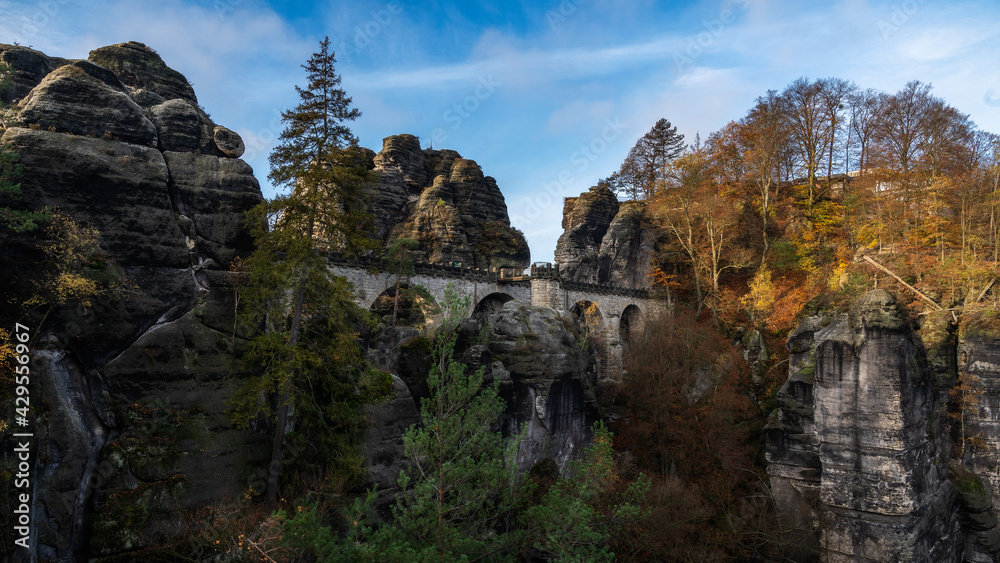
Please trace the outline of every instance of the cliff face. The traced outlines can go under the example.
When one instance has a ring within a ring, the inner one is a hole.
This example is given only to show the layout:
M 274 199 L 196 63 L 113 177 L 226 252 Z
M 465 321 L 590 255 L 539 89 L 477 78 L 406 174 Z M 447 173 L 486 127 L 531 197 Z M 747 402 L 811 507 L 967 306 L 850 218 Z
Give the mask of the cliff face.
M 960 506 L 963 510 L 963 523 L 968 531 L 965 551 L 976 556 L 966 558 L 971 561 L 994 561 L 1000 557 L 1000 533 L 994 508 L 1000 506 L 1000 312 L 994 309 L 964 314 L 958 327 L 956 365 L 961 382 L 972 390 L 968 395 L 971 406 L 967 409 L 965 435 L 974 439 L 963 453 L 966 464 L 982 481 L 985 498 L 969 500 L 969 491 L 960 487 Z
M 374 170 L 378 173 L 379 181 L 368 193 L 372 204 L 376 237 L 387 244 L 398 238 L 405 237 L 418 241 L 417 261 L 450 265 L 456 262 L 480 268 L 513 267 L 526 268 L 531 260 L 528 246 L 521 232 L 511 228 L 504 199 L 494 179 L 484 175 L 475 161 L 463 159 L 456 151 L 421 149 L 417 138 L 411 135 L 398 135 L 384 138 L 382 150 L 373 158 Z
M 580 457 L 592 438 L 591 426 L 598 418 L 597 391 L 597 372 L 593 349 L 584 345 L 585 340 L 568 312 L 510 301 L 486 321 L 492 329 L 492 337 L 488 347 L 494 361 L 490 366 L 494 373 L 503 373 L 510 381 L 507 403 L 506 433 L 513 435 L 525 427 L 526 435 L 520 446 L 517 457 L 518 466 L 524 471 L 549 458 L 561 469 L 565 468 L 568 460 Z
M 991 361 L 984 359 L 998 342 L 983 343 L 962 332 L 956 340 L 951 314 L 944 312 L 924 317 L 917 332 L 887 291 L 873 291 L 862 297 L 848 314 L 808 317 L 788 338 L 790 377 L 778 394 L 779 408 L 768 423 L 767 437 L 770 484 L 780 511 L 791 523 L 816 532 L 824 561 L 989 561 L 997 555 L 997 530 L 991 506 L 1000 490 L 990 477 L 984 494 L 977 494 L 979 479 L 962 464 L 981 475 L 994 475 L 998 457 L 995 423 L 989 422 L 991 414 L 973 408 L 966 433 L 981 430 L 989 438 L 962 458 L 961 448 L 953 448 L 953 435 L 958 441 L 955 405 L 948 402 L 956 382 L 956 367 L 987 372 Z M 990 405 L 997 390 L 984 386 Z
M 87 61 L 54 59 L 22 47 L 0 45 L 0 59 L 15 68 L 15 86 L 6 99 L 17 103 L 3 118 L 2 141 L 20 155 L 23 201 L 52 207 L 100 231 L 100 252 L 133 287 L 124 298 L 97 297 L 92 307 L 57 307 L 47 314 L 42 333 L 37 333 L 42 315 L 22 315 L 19 322 L 33 324 L 32 403 L 45 406 L 36 410 L 31 535 L 41 558 L 64 561 L 140 547 L 154 535 L 175 526 L 183 511 L 226 496 L 236 498 L 259 479 L 248 468 L 265 466 L 269 448 L 259 437 L 232 428 L 224 411 L 244 375 L 233 363 L 233 288 L 227 268 L 233 257 L 249 250 L 250 238 L 243 226 L 243 213 L 263 199 L 250 166 L 239 159 L 244 147 L 238 134 L 215 124 L 199 106 L 189 83 L 144 45 L 132 42 L 94 50 Z M 37 238 L 22 236 L 5 239 L 3 283 L 8 287 L 28 287 L 37 270 Z
M 637 289 L 649 289 L 653 283 L 650 276 L 652 256 L 655 239 L 650 229 L 643 228 L 643 203 L 637 201 L 619 202 L 614 194 L 605 187 L 592 187 L 589 191 L 575 198 L 567 198 L 564 205 L 562 226 L 565 231 L 558 240 L 555 257 L 564 279 L 581 283 L 604 284 Z

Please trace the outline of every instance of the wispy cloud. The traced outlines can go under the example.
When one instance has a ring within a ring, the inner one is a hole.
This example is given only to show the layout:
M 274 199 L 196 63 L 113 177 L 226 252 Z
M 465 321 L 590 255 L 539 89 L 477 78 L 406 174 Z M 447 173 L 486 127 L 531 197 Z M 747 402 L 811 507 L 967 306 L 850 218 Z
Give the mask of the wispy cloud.
M 538 50 L 510 51 L 481 60 L 411 69 L 372 72 L 353 77 L 359 87 L 374 89 L 414 88 L 443 89 L 467 82 L 472 78 L 488 74 L 505 75 L 516 73 L 533 81 L 547 81 L 555 79 L 578 79 L 599 76 L 656 63 L 665 63 L 683 44 L 681 38 L 663 37 L 651 41 L 621 46 L 596 49 L 575 48 L 547 52 Z

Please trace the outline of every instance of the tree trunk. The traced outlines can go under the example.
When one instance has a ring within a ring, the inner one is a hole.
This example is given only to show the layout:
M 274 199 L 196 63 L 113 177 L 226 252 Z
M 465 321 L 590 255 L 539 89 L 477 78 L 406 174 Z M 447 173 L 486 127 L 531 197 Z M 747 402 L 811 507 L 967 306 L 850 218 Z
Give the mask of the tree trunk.
M 267 501 L 272 507 L 277 504 L 278 496 L 278 481 L 281 473 L 283 444 L 289 409 L 290 393 L 290 377 L 282 385 L 279 401 L 277 416 L 277 421 L 274 438 L 267 488 Z M 307 275 L 307 268 L 304 264 L 300 273 L 299 285 L 293 315 L 289 343 L 289 348 L 294 349 L 297 343 L 301 322 Z
M 395 292 L 392 323 L 391 327 L 395 327 L 397 323 L 397 316 L 398 308 L 400 293 L 400 276 L 398 273 L 397 275 Z
M 278 481 L 281 473 L 282 461 L 283 441 L 287 424 L 289 409 L 291 381 L 291 375 L 289 375 L 282 385 L 280 391 L 276 425 L 267 488 L 267 502 L 273 507 L 277 504 L 278 496 Z M 304 263 L 301 268 L 295 303 L 293 309 L 292 322 L 288 347 L 293 351 L 297 344 L 301 323 L 308 272 L 308 266 Z M 314 233 L 316 208 L 314 203 L 311 209 L 308 224 L 307 235 L 311 241 Z
M 761 260 L 761 268 L 765 265 L 767 256 L 769 252 L 769 242 L 767 234 L 768 222 L 767 220 L 769 211 L 769 199 L 770 181 L 764 187 L 762 193 L 762 227 L 763 249 Z

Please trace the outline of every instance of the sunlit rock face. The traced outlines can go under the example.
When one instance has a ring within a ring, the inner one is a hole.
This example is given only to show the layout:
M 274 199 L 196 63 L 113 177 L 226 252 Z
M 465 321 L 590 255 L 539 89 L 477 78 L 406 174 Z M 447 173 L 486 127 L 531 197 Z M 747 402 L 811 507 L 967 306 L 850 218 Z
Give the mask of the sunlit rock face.
M 91 308 L 68 306 L 51 310 L 35 343 L 33 399 L 50 406 L 39 420 L 32 534 L 43 560 L 72 561 L 138 549 L 152 539 L 184 532 L 178 524 L 186 511 L 227 498 L 235 499 L 264 483 L 252 468 L 265 468 L 269 447 L 259 436 L 235 429 L 224 411 L 246 375 L 232 360 L 241 335 L 234 333 L 234 288 L 228 268 L 234 256 L 248 254 L 251 242 L 242 214 L 263 199 L 250 166 L 238 159 L 243 145 L 237 134 L 215 124 L 199 106 L 191 85 L 143 44 L 132 42 L 94 50 L 88 60 L 60 60 L 23 47 L 0 45 L 0 60 L 14 67 L 14 88 L 3 94 L 13 107 L 2 116 L 2 142 L 20 155 L 22 200 L 29 206 L 49 206 L 100 232 L 100 247 L 109 277 L 126 280 L 130 290 L 122 297 L 98 297 Z M 40 274 L 38 239 L 21 235 L 4 241 L 2 284 L 30 292 L 30 280 Z M 25 319 L 21 322 L 41 322 L 41 314 Z
M 562 225 L 564 231 L 558 240 L 555 255 L 563 279 L 575 282 L 595 284 L 609 284 L 619 287 L 648 290 L 652 285 L 651 269 L 655 240 L 654 232 L 646 226 L 644 202 L 636 201 L 619 202 L 616 196 L 606 187 L 597 186 L 577 197 L 565 198 Z
M 401 237 L 415 239 L 419 245 L 414 254 L 418 261 L 430 263 L 482 268 L 513 267 L 523 268 L 529 266 L 530 256 L 527 244 L 521 232 L 511 227 L 505 202 L 494 178 L 486 176 L 475 161 L 463 158 L 453 150 L 421 149 L 418 138 L 405 134 L 384 138 L 382 150 L 371 161 L 379 181 L 367 191 L 373 215 L 375 237 L 386 245 Z
M 887 291 L 877 290 L 860 297 L 848 313 L 828 313 L 806 318 L 788 338 L 790 376 L 778 395 L 779 409 L 772 415 L 767 428 L 768 471 L 776 504 L 785 522 L 814 533 L 823 561 L 993 561 L 998 554 L 1000 536 L 993 507 L 997 497 L 995 477 L 1000 441 L 988 407 L 968 410 L 964 427 L 965 437 L 977 434 L 984 439 L 962 449 L 962 425 L 954 403 L 962 372 L 981 374 L 984 405 L 993 405 L 999 395 L 990 380 L 1000 344 L 993 323 L 972 312 L 965 319 L 946 311 L 911 318 Z

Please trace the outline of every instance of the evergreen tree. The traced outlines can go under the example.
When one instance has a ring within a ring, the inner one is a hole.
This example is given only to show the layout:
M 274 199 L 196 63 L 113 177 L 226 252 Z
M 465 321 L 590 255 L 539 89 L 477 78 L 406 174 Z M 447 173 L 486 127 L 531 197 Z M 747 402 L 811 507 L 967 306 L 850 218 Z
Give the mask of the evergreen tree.
M 354 377 L 365 370 L 353 340 L 357 332 L 350 321 L 350 290 L 345 281 L 335 279 L 327 269 L 323 253 L 334 250 L 354 255 L 372 246 L 365 236 L 368 216 L 361 190 L 371 177 L 361 150 L 346 123 L 361 115 L 340 86 L 341 79 L 334 69 L 335 59 L 326 37 L 304 67 L 307 75 L 307 88 L 296 87 L 301 103 L 281 115 L 285 128 L 270 158 L 270 181 L 290 188 L 290 193 L 261 204 L 248 215 L 257 248 L 247 261 L 248 283 L 244 291 L 246 319 L 263 325 L 265 331 L 253 340 L 250 356 L 266 368 L 261 380 L 249 384 L 235 405 L 238 418 L 247 423 L 255 412 L 271 415 L 272 410 L 258 399 L 261 390 L 277 394 L 275 430 L 266 496 L 272 505 L 277 499 L 278 480 L 283 466 L 283 446 L 291 407 L 302 408 L 311 397 L 301 386 L 316 386 L 313 377 L 323 374 L 334 407 L 322 406 L 340 413 L 329 423 L 347 430 L 357 425 L 346 422 L 357 417 L 348 390 L 360 383 Z
M 445 296 L 445 320 L 434 355 L 434 362 L 427 380 L 430 395 L 421 405 L 421 425 L 410 428 L 404 435 L 405 453 L 412 462 L 412 475 L 405 473 L 400 476 L 401 493 L 395 511 L 396 520 L 406 540 L 402 542 L 410 560 L 436 560 L 497 553 L 518 542 L 498 524 L 511 516 L 517 496 L 512 490 L 518 481 L 513 456 L 517 445 L 516 440 L 506 445 L 499 431 L 493 429 L 504 409 L 504 402 L 494 385 L 485 384 L 483 368 L 473 371 L 454 359 L 455 326 L 468 312 L 469 298 L 459 298 L 450 287 Z
M 395 275 L 396 279 L 393 306 L 392 326 L 395 327 L 397 322 L 400 301 L 410 293 L 409 277 L 414 271 L 414 261 L 411 253 L 419 247 L 419 242 L 414 239 L 406 237 L 400 237 L 390 244 L 383 259 L 383 266 L 385 271 Z
M 663 181 L 663 169 L 672 160 L 683 153 L 685 146 L 683 140 L 685 135 L 676 133 L 678 128 L 662 117 L 636 144 L 630 151 L 617 175 L 617 182 L 632 199 L 649 199 L 659 188 Z

